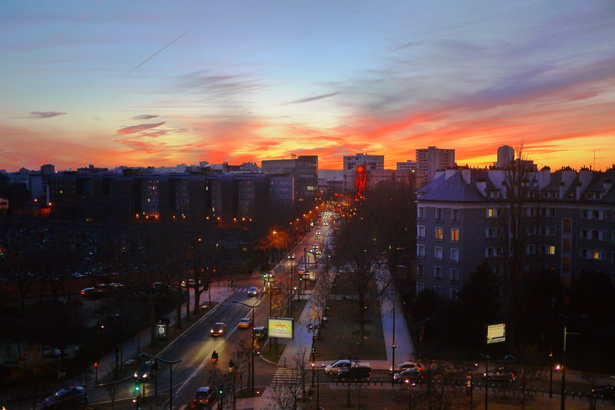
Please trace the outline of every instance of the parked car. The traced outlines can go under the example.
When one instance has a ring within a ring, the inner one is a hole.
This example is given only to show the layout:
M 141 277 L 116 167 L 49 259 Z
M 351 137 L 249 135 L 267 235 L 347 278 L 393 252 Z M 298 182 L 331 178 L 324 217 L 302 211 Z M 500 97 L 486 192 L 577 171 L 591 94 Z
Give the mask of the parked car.
M 410 368 L 394 374 L 393 377 L 394 382 L 401 383 L 408 383 L 417 384 L 423 381 L 424 376 L 423 376 L 421 371 L 417 368 Z
M 154 372 L 160 368 L 158 361 L 148 361 L 144 362 L 134 374 L 133 376 L 135 380 L 146 381 L 152 380 L 154 376 Z
M 251 326 L 252 322 L 253 321 L 249 318 L 243 318 L 241 319 L 240 319 L 237 326 L 240 328 L 248 328 Z
M 200 387 L 197 391 L 191 405 L 192 409 L 211 409 L 215 401 L 216 397 L 216 390 L 209 387 Z
M 339 369 L 337 377 L 339 381 L 365 381 L 370 379 L 372 373 L 372 369 L 367 366 L 352 366 L 348 367 Z
M 339 370 L 342 369 L 346 368 L 350 368 L 352 364 L 351 360 L 343 359 L 334 362 L 328 365 L 324 366 L 324 372 L 330 376 L 333 376 L 339 374 Z
M 95 288 L 86 288 L 80 291 L 80 293 L 83 298 L 89 300 L 95 300 L 103 298 L 105 296 L 105 292 L 103 290 Z
M 191 287 L 193 288 L 197 286 L 197 283 L 199 287 L 201 285 L 201 281 L 198 281 L 198 282 L 194 279 L 188 279 L 187 281 L 185 280 L 184 279 L 181 283 L 181 287 L 185 288 L 187 287 Z
M 43 405 L 46 410 L 54 409 L 62 409 L 73 408 L 79 406 L 84 406 L 87 402 L 87 396 L 84 388 L 79 386 L 74 386 L 57 391 L 53 395 L 48 397 L 43 401 Z
M 266 326 L 258 326 L 253 329 L 253 332 L 254 338 L 259 339 L 261 339 L 267 337 L 268 333 L 268 330 Z
M 248 290 L 248 296 L 257 297 L 259 292 L 257 287 L 250 287 Z
M 210 332 L 211 336 L 221 336 L 225 334 L 226 330 L 226 325 L 222 322 L 216 322 Z
M 595 397 L 609 400 L 614 398 L 615 394 L 615 386 L 609 385 L 599 385 L 592 388 L 592 393 Z
M 411 361 L 406 361 L 389 368 L 389 374 L 392 374 L 401 372 L 405 370 L 412 369 L 422 370 L 422 368 L 417 362 Z
M 489 380 L 500 381 L 513 382 L 516 378 L 516 374 L 510 369 L 506 367 L 501 366 L 488 371 L 482 375 Z

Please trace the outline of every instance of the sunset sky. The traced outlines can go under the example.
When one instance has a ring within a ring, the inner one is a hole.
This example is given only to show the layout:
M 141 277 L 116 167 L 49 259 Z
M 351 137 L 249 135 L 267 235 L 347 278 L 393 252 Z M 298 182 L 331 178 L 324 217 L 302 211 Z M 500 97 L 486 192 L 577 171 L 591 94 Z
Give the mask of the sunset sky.
M 415 159 L 415 150 L 432 146 L 455 150 L 458 165 L 486 166 L 494 162 L 497 148 L 502 145 L 523 146 L 524 156 L 550 168 L 592 166 L 603 171 L 615 163 L 615 2 L 611 0 L 502 1 L 496 0 L 320 0 L 126 0 L 3 0 L 0 4 L 0 169 L 11 171 L 54 163 L 57 170 L 82 167 L 153 166 L 227 162 L 234 164 L 303 155 L 318 155 L 320 169 L 342 169 L 342 156 L 363 153 L 385 155 L 385 168 L 394 169 L 396 163 Z

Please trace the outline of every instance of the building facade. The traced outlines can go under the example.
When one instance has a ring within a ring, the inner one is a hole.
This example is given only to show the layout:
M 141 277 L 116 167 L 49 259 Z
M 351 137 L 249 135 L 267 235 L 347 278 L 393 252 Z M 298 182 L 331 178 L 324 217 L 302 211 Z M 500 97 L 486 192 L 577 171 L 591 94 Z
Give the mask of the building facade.
M 509 170 L 451 169 L 437 173 L 435 180 L 417 192 L 417 243 L 415 273 L 417 291 L 431 289 L 444 298 L 455 299 L 463 284 L 484 260 L 497 272 L 503 272 L 508 256 L 517 258 L 522 271 L 533 272 L 547 269 L 557 273 L 566 287 L 576 275 L 585 270 L 603 272 L 615 277 L 615 168 L 604 172 L 564 169 L 554 172 L 546 167 L 539 171 L 525 172 L 519 186 L 512 187 L 515 179 Z M 510 238 L 516 238 L 521 250 L 514 256 L 510 250 L 511 242 Z M 511 210 L 516 207 L 520 210 L 520 218 L 514 218 Z M 513 199 L 513 192 L 521 193 Z
M 365 166 L 367 170 L 384 170 L 384 155 L 369 155 L 366 153 L 358 153 L 353 156 L 343 156 L 343 170 L 346 171 L 354 170 L 359 165 Z
M 417 182 L 419 186 L 423 186 L 431 182 L 434 178 L 436 171 L 447 169 L 455 166 L 455 149 L 440 149 L 435 146 L 431 146 L 426 149 L 417 149 L 416 152 L 417 174 Z

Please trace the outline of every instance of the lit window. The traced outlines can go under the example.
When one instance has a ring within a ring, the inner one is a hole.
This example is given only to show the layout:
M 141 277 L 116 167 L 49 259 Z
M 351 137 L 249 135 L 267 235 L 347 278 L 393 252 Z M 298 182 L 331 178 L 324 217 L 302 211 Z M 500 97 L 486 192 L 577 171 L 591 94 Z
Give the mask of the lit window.
M 459 229 L 454 228 L 452 229 L 451 230 L 451 241 L 454 242 L 459 242 L 460 238 L 459 231 Z
M 435 230 L 435 239 L 439 241 L 442 241 L 443 239 L 443 228 L 439 227 L 436 227 Z

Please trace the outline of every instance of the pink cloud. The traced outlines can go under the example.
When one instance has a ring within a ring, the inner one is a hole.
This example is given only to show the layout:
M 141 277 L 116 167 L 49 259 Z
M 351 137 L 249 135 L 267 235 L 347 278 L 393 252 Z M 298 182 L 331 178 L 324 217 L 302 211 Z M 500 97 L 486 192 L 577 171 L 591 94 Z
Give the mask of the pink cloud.
M 127 127 L 120 129 L 115 133 L 118 135 L 128 135 L 142 132 L 143 131 L 161 126 L 162 125 L 166 123 L 164 122 L 159 122 L 161 123 L 148 124 L 144 124 L 133 126 Z

